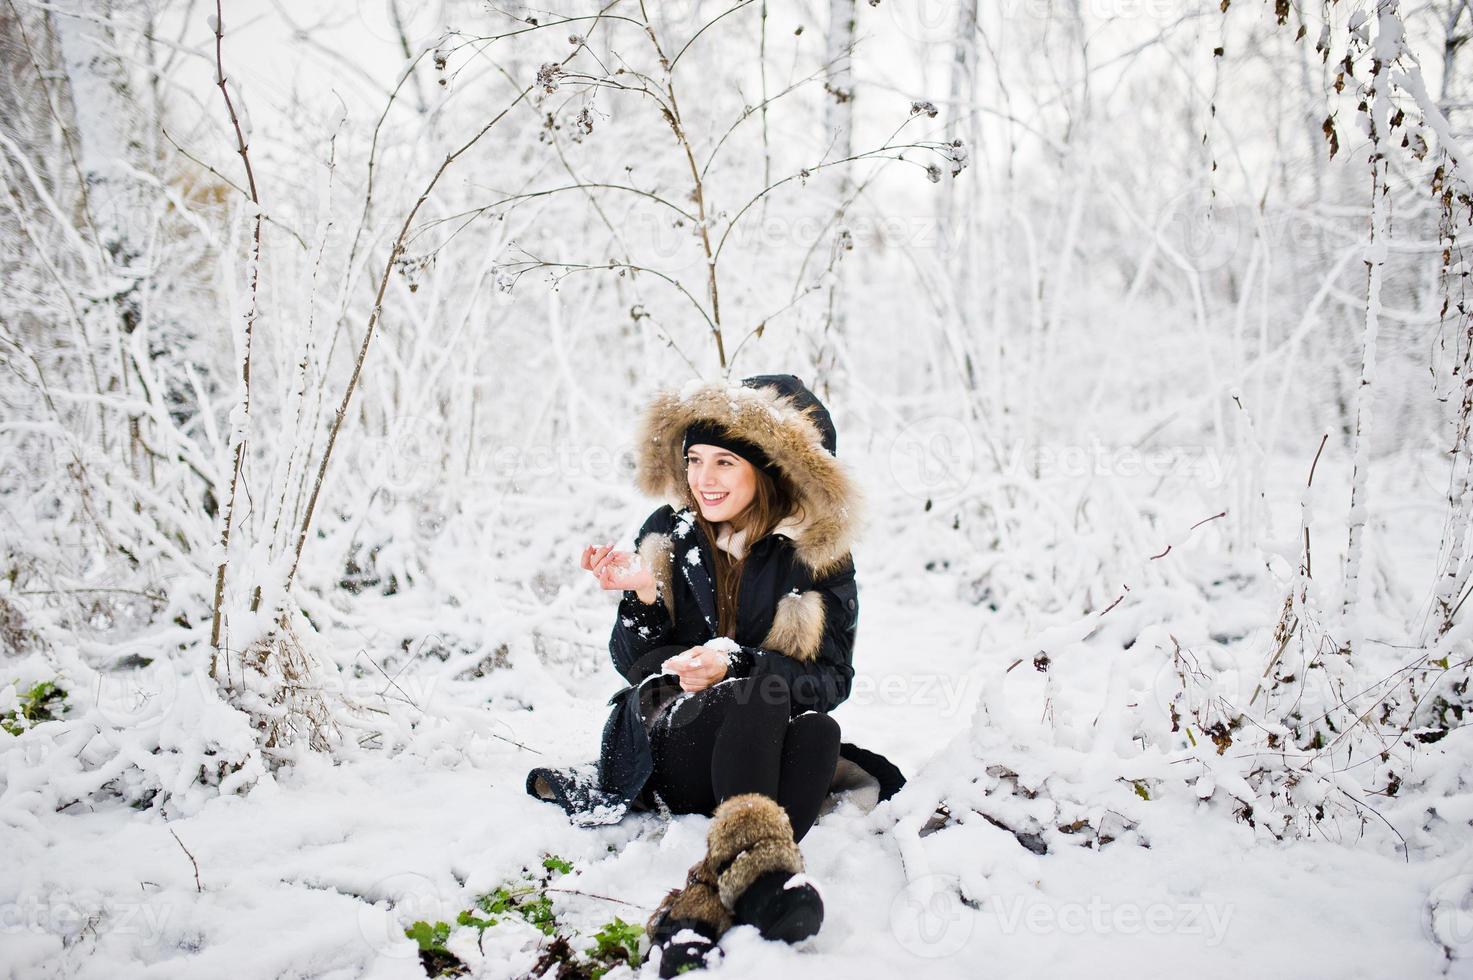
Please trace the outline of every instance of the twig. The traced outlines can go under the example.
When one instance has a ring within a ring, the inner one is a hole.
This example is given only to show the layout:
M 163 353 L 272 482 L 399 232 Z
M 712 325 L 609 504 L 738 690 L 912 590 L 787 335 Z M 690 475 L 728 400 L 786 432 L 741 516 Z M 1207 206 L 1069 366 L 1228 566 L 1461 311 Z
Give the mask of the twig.
M 169 828 L 171 834 L 189 859 L 193 866 L 195 879 L 196 883 L 197 893 L 202 893 L 202 886 L 200 877 L 198 864 L 194 856 L 172 828 Z
M 1109 612 L 1122 601 L 1130 590 L 1128 585 L 1123 586 L 1124 591 L 1108 606 L 1098 615 L 1102 616 Z
M 619 899 L 593 893 L 585 892 L 573 889 L 554 887 L 544 887 L 543 891 L 578 895 L 584 897 L 588 897 L 649 911 L 653 910 L 649 907 Z
M 1304 537 L 1305 559 L 1304 565 L 1306 578 L 1311 578 L 1312 574 L 1309 525 L 1305 523 L 1302 528 Z M 1306 485 L 1308 487 L 1312 486 L 1313 477 L 1322 452 L 1328 438 L 1328 433 L 1324 433 L 1312 463 Z
M 382 313 L 385 293 L 395 265 L 404 250 L 415 218 L 447 170 L 530 94 L 537 87 L 535 82 L 522 89 L 513 101 L 490 119 L 466 142 L 446 155 L 406 215 L 383 267 L 374 302 L 349 380 L 331 426 L 300 527 L 291 565 L 285 581 L 285 592 L 289 592 L 297 571 L 315 510 L 326 476 L 328 464 L 360 378 L 367 353 Z M 567 64 L 587 47 L 585 38 L 558 65 Z M 612 0 L 595 16 L 595 26 L 604 13 L 620 1 Z
M 250 197 L 255 211 L 249 283 L 249 303 L 245 320 L 241 369 L 243 422 L 241 432 L 231 434 L 235 445 L 231 484 L 223 513 L 220 562 L 216 571 L 211 634 L 211 676 L 217 679 L 226 574 L 237 490 L 240 484 L 249 429 L 252 331 L 257 309 L 261 247 L 262 211 L 257 187 L 248 151 L 248 142 L 229 92 L 223 65 L 223 21 L 222 0 L 217 0 L 214 26 L 217 80 L 236 137 L 237 149 L 242 159 Z M 259 589 L 253 601 L 253 609 L 259 603 Z

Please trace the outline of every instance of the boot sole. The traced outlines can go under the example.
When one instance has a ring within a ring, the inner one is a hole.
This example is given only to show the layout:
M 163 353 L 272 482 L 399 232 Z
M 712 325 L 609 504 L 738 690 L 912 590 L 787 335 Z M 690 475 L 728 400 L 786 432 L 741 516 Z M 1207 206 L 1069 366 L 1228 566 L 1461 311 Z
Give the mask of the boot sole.
M 822 911 L 809 903 L 796 903 L 760 932 L 763 938 L 769 940 L 779 940 L 789 943 L 796 943 L 812 936 L 818 932 L 822 922 Z

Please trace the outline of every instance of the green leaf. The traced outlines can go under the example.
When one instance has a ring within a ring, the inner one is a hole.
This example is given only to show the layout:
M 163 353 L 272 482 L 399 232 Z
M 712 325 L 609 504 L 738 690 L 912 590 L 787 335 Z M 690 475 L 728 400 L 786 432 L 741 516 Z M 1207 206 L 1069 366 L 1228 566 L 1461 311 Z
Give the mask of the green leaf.
M 616 917 L 605 925 L 594 935 L 596 945 L 586 950 L 587 955 L 597 960 L 605 960 L 608 964 L 607 969 L 618 963 L 627 961 L 630 965 L 638 967 L 640 960 L 638 952 L 640 939 L 643 933 L 642 929 L 638 926 L 625 922 L 620 917 Z
M 475 928 L 481 933 L 497 924 L 498 920 L 494 918 L 480 918 L 474 915 L 470 910 L 460 912 L 457 918 L 457 924 Z
M 405 935 L 409 938 L 415 940 L 422 952 L 445 952 L 445 943 L 449 937 L 451 929 L 450 925 L 442 921 L 438 921 L 432 925 L 422 920 L 418 920 L 405 930 Z

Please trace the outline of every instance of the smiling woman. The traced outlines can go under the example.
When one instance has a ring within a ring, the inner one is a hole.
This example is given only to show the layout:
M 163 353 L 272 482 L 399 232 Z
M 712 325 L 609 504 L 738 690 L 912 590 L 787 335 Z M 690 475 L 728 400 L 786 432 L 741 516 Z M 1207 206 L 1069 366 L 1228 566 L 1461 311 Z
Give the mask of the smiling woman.
M 819 929 L 823 905 L 814 886 L 797 876 L 804 868 L 798 845 L 834 792 L 867 786 L 871 802 L 887 799 L 905 780 L 889 760 L 841 741 L 839 726 L 828 714 L 850 695 L 858 596 L 849 544 L 857 532 L 860 501 L 852 480 L 836 458 L 836 434 L 827 410 L 797 377 L 781 375 L 752 377 L 739 384 L 697 384 L 655 397 L 643 417 L 637 478 L 641 490 L 669 501 L 646 519 L 631 553 L 598 546 L 585 549 L 581 561 L 605 589 L 623 591 L 610 644 L 614 664 L 631 685 L 614 696 L 594 782 L 591 767 L 536 768 L 527 776 L 529 793 L 559 803 L 579 823 L 612 822 L 632 807 L 713 815 L 707 856 L 691 869 L 686 888 L 671 894 L 647 927 L 665 953 L 661 971 L 696 962 L 734 921 L 756 925 L 766 937 L 796 941 Z M 694 929 L 702 941 L 671 945 L 669 939 L 682 929 Z
M 702 516 L 713 523 L 745 519 L 745 512 L 756 493 L 755 467 L 733 452 L 703 443 L 688 446 L 686 458 L 688 483 L 697 498 Z

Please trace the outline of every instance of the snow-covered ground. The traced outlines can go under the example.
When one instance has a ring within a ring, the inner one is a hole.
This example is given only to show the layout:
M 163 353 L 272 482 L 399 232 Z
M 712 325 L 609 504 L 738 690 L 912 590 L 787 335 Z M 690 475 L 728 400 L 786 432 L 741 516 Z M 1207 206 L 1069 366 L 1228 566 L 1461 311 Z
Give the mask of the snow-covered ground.
M 1192 576 L 1171 588 L 1138 585 L 1092 636 L 1075 624 L 1035 624 L 969 599 L 953 569 L 924 569 L 925 554 L 945 522 L 887 523 L 858 557 L 863 592 L 855 694 L 835 713 L 848 739 L 890 755 L 911 779 L 899 796 L 866 814 L 848 800 L 822 818 L 801 845 L 828 912 L 820 934 L 795 948 L 764 942 L 748 927 L 728 934 L 716 976 L 1209 976 L 1473 976 L 1473 959 L 1447 960 L 1443 947 L 1469 955 L 1465 873 L 1473 848 L 1434 834 L 1410 834 L 1410 862 L 1382 827 L 1278 843 L 1235 817 L 1223 798 L 1197 800 L 1196 773 L 1210 773 L 1211 747 L 1190 778 L 1146 801 L 1116 774 L 1126 767 L 1151 787 L 1170 785 L 1183 759 L 1130 750 L 1129 711 L 1151 723 L 1169 701 L 1147 629 L 1172 630 L 1183 646 L 1210 646 L 1230 657 L 1260 658 L 1277 604 L 1258 578 L 1209 602 L 1191 586 L 1230 566 L 1211 546 L 1178 545 Z M 591 760 L 617 675 L 597 655 L 607 627 L 588 632 L 583 671 L 523 653 L 482 677 L 444 683 L 434 659 L 408 661 L 393 688 L 415 703 L 413 731 L 394 752 L 360 750 L 340 761 L 315 753 L 258 781 L 248 794 L 208 797 L 190 814 L 165 822 L 157 810 L 88 801 L 38 816 L 16 794 L 23 754 L 7 735 L 10 790 L 0 882 L 0 960 L 11 977 L 423 977 L 417 947 L 402 931 L 415 920 L 451 922 L 476 899 L 553 853 L 574 865 L 549 891 L 562 931 L 584 942 L 615 915 L 638 925 L 703 850 L 707 817 L 636 815 L 615 826 L 581 829 L 522 789 L 530 765 Z M 515 916 L 484 932 L 458 927 L 445 945 L 481 977 L 518 977 L 532 968 L 547 937 Z M 1473 744 L 1465 727 L 1432 747 L 1465 772 Z M 613 612 L 607 596 L 581 590 L 578 602 L 594 624 Z M 1387 817 L 1408 832 L 1421 804 L 1387 802 Z M 943 799 L 955 818 L 937 832 L 919 830 Z M 920 509 L 914 497 L 890 494 L 878 513 Z M 1451 821 L 1470 806 L 1465 792 L 1438 802 Z M 1032 851 L 1011 832 L 1033 819 L 1040 834 Z M 1071 813 L 1089 820 L 1083 834 L 1058 831 Z M 1084 843 L 1115 820 L 1109 843 Z M 1026 565 L 1039 553 L 1008 556 Z
M 0 977 L 423 977 L 413 925 L 478 978 L 519 977 L 589 948 L 615 917 L 637 928 L 702 851 L 707 818 L 642 816 L 587 830 L 523 791 L 529 767 L 592 761 L 617 677 L 605 649 L 614 605 L 575 565 L 582 546 L 632 533 L 649 511 L 625 465 L 641 398 L 689 378 L 793 371 L 822 391 L 869 504 L 870 530 L 855 553 L 861 592 L 854 694 L 834 713 L 848 740 L 893 758 L 911 782 L 873 811 L 842 799 L 801 844 L 828 911 L 821 933 L 793 949 L 735 929 L 712 976 L 1473 977 L 1473 620 L 1430 615 L 1441 574 L 1446 608 L 1469 594 L 1467 380 L 1466 153 L 1450 142 L 1469 125 L 1467 4 L 987 3 L 858 3 L 852 39 L 840 3 L 568 2 L 562 13 L 482 0 L 279 2 L 214 22 L 203 4 L 19 0 L 5 5 L 0 177 Z M 485 929 L 457 921 L 485 897 L 526 884 L 556 919 L 545 933 L 516 913 Z M 1347 562 L 1351 490 L 1368 491 L 1363 553 Z

